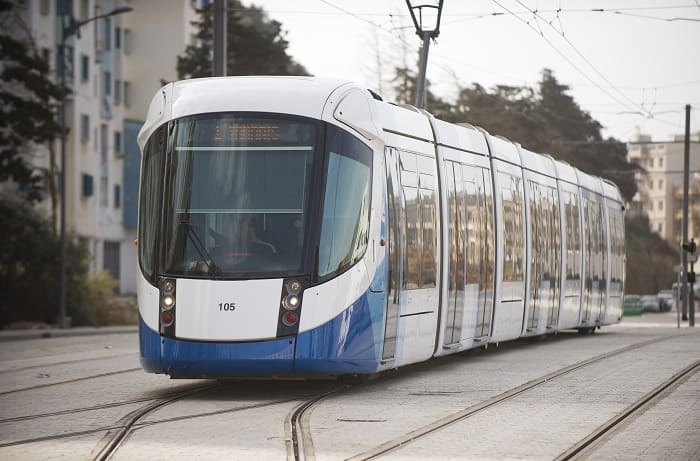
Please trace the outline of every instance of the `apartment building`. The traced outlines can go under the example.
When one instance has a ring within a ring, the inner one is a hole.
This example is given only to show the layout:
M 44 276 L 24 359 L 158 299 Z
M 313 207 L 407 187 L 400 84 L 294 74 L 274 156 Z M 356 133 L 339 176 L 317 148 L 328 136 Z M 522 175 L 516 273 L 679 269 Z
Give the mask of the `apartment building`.
M 202 0 L 18 0 L 23 18 L 33 36 L 37 46 L 53 70 L 59 69 L 58 62 L 63 26 L 71 15 L 78 23 L 108 13 L 119 7 L 131 7 L 133 11 L 92 21 L 80 27 L 80 33 L 66 39 L 66 81 L 72 92 L 66 103 L 66 120 L 70 131 L 66 146 L 66 227 L 83 241 L 92 254 L 91 269 L 108 269 L 119 281 L 119 291 L 123 293 L 135 292 L 136 282 L 136 249 L 133 242 L 136 237 L 140 153 L 135 139 L 145 117 L 150 100 L 163 81 L 176 81 L 176 56 L 182 53 L 194 34 L 191 23 Z M 38 167 L 47 167 L 49 155 L 35 155 Z
M 628 160 L 638 164 L 647 171 L 635 175 L 638 190 L 631 205 L 631 211 L 647 215 L 652 229 L 674 246 L 680 245 L 682 237 L 683 192 L 684 146 L 684 135 L 676 135 L 672 141 L 664 142 L 653 142 L 649 136 L 639 134 L 628 145 Z M 700 132 L 691 134 L 690 154 L 689 199 L 689 238 L 693 237 L 700 242 Z

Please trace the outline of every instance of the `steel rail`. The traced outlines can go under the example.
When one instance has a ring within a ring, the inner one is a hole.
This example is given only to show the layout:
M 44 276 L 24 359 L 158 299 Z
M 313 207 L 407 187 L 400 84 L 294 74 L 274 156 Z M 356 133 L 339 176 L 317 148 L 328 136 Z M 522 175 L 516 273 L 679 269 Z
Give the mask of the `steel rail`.
M 104 373 L 56 382 L 15 389 L 0 392 L 0 396 L 2 396 L 14 393 L 28 391 L 43 388 L 72 383 L 120 374 L 134 372 L 144 370 L 140 367 L 136 368 L 133 368 Z
M 615 432 L 623 423 L 627 422 L 640 415 L 647 409 L 660 401 L 669 392 L 681 384 L 692 375 L 700 370 L 700 361 L 697 361 L 674 375 L 663 383 L 655 388 L 599 427 L 594 431 L 567 450 L 555 458 L 555 461 L 567 461 L 573 459 L 580 459 L 593 452 L 603 441 L 606 436 Z
M 309 420 L 307 412 L 319 402 L 327 397 L 348 389 L 351 385 L 345 385 L 317 395 L 303 402 L 295 407 L 288 415 L 285 422 L 285 430 L 287 434 L 287 458 L 297 461 L 303 460 L 310 461 L 315 461 L 315 453 L 311 436 L 308 424 Z
M 440 430 L 451 424 L 465 419 L 477 413 L 495 406 L 554 379 L 602 360 L 663 341 L 678 337 L 678 335 L 670 335 L 633 344 L 581 361 L 534 379 L 500 394 L 435 421 L 384 443 L 374 448 L 348 458 L 347 461 L 361 461 L 374 459 Z

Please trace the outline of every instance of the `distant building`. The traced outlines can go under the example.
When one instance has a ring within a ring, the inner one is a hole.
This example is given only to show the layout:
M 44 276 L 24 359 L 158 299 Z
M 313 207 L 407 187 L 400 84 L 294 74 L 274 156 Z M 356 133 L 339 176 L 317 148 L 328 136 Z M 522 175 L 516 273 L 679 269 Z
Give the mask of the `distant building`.
M 638 190 L 631 205 L 631 212 L 644 214 L 648 217 L 652 229 L 673 246 L 679 247 L 682 237 L 684 147 L 684 135 L 677 135 L 671 142 L 652 142 L 651 136 L 638 135 L 628 145 L 628 160 L 639 164 L 647 172 L 636 174 L 636 181 Z M 700 132 L 691 134 L 690 154 L 689 199 L 689 239 L 694 236 L 696 241 L 700 241 Z
M 139 181 L 140 155 L 136 139 L 152 97 L 163 81 L 176 81 L 176 58 L 193 39 L 194 31 L 191 23 L 196 17 L 196 9 L 204 0 L 17 0 L 23 18 L 35 40 L 37 48 L 56 72 L 63 18 L 71 16 L 81 21 L 109 12 L 118 7 L 132 7 L 134 11 L 90 22 L 80 28 L 80 35 L 67 39 L 66 80 L 73 93 L 68 99 L 66 117 L 70 133 L 67 140 L 66 199 L 66 226 L 68 231 L 76 233 L 93 255 L 91 270 L 106 269 L 120 281 L 119 292 L 134 292 L 136 284 L 136 249 L 133 242 L 136 237 L 138 185 Z M 37 166 L 48 171 L 48 155 L 39 152 L 34 156 Z M 59 148 L 57 142 L 56 157 L 59 162 Z

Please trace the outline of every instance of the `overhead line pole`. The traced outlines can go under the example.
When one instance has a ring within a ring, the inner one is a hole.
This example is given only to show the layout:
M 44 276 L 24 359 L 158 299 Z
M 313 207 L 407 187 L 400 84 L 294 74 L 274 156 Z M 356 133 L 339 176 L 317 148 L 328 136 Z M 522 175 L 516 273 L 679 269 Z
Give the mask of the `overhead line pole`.
M 213 58 L 213 77 L 226 76 L 227 60 L 227 45 L 226 41 L 227 33 L 226 0 L 214 0 L 214 25 Z
M 682 309 L 684 321 L 688 320 L 688 314 L 690 297 L 688 290 L 688 254 L 685 247 L 688 243 L 689 209 L 689 176 L 690 132 L 690 119 L 691 105 L 685 105 L 685 131 L 684 154 L 683 191 L 683 210 L 682 233 L 682 261 L 681 265 L 683 274 L 681 292 L 683 294 Z M 692 320 L 691 322 L 694 326 L 694 306 L 690 306 L 692 312 L 691 316 Z
M 417 79 L 416 98 L 416 107 L 422 109 L 425 107 L 427 63 L 430 40 L 438 37 L 443 5 L 443 0 L 406 0 L 407 5 L 417 34 L 422 40 L 422 46 L 420 55 L 419 72 Z

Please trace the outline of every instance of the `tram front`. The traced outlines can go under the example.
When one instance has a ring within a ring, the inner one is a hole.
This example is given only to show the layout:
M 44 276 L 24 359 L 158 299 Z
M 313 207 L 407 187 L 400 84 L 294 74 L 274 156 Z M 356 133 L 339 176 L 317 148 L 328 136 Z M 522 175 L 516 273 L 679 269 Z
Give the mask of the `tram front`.
M 290 115 L 248 112 L 207 113 L 185 116 L 165 123 L 151 133 L 143 149 L 139 211 L 138 256 L 141 279 L 139 297 L 142 364 L 146 370 L 178 377 L 260 375 L 288 375 L 294 372 L 294 347 L 304 306 L 304 291 L 342 273 L 362 258 L 368 244 L 372 150 L 344 129 L 310 118 Z

